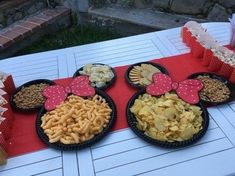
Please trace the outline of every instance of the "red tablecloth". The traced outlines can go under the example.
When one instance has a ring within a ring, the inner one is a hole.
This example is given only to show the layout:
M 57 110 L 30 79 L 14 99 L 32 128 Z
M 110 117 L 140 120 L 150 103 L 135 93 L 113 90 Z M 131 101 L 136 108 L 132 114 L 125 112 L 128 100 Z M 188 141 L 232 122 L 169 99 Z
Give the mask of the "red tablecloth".
M 12 130 L 11 139 L 10 137 L 8 151 L 10 157 L 23 154 L 34 151 L 39 150 L 46 147 L 39 138 L 36 133 L 35 127 L 35 123 L 36 113 L 28 114 L 15 113 L 15 118 Z M 115 83 L 107 92 L 113 99 L 116 105 L 117 109 L 117 120 L 113 130 L 116 130 L 128 127 L 126 120 L 125 111 L 126 105 L 131 96 L 138 90 L 133 88 L 126 83 L 124 76 L 125 72 L 128 66 L 123 66 L 121 67 L 116 67 L 115 70 L 117 74 L 117 79 Z M 207 68 L 201 65 L 201 60 L 199 59 L 193 58 L 191 54 L 185 54 L 181 55 L 175 56 L 172 57 L 152 60 L 152 61 L 160 64 L 166 68 L 169 72 L 174 81 L 178 81 L 182 80 L 186 78 L 191 74 L 197 72 L 204 72 L 208 71 Z M 59 84 L 65 85 L 70 82 L 71 78 L 67 78 L 65 79 L 55 80 Z

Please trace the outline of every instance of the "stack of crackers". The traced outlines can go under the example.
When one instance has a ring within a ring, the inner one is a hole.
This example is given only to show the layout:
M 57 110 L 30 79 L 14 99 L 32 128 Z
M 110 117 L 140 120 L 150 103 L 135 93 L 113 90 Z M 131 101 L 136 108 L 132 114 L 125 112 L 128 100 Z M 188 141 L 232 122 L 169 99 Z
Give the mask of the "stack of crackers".
M 130 70 L 129 77 L 131 81 L 135 84 L 140 84 L 138 85 L 144 86 L 148 85 L 152 83 L 152 78 L 153 74 L 157 72 L 162 72 L 159 69 L 150 64 L 140 64 L 142 65 L 137 65 L 133 67 L 134 68 Z

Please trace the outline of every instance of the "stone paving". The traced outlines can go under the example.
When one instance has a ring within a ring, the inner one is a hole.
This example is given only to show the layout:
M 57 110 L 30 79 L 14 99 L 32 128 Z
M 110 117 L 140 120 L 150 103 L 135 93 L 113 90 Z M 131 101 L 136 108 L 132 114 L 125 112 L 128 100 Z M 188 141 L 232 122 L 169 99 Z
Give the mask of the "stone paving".
M 114 29 L 125 35 L 136 34 L 143 32 L 149 32 L 154 30 L 158 30 L 171 28 L 181 26 L 185 21 L 194 20 L 200 22 L 224 21 L 228 21 L 228 19 L 232 13 L 235 13 L 235 0 L 56 0 L 59 2 L 68 7 L 72 8 L 74 12 L 84 12 L 82 13 L 78 13 L 79 24 L 86 24 Z

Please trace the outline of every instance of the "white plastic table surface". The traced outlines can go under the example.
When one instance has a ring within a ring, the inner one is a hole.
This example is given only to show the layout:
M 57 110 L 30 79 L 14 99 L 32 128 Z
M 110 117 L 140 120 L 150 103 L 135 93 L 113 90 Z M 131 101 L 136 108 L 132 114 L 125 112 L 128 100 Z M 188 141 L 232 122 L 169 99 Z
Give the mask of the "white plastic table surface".
M 8 159 L 8 164 L 0 167 L 0 176 L 27 176 L 31 175 L 48 176 L 113 176 L 117 175 L 121 176 L 138 175 L 152 176 L 161 175 L 211 175 L 215 176 L 228 175 L 235 175 L 235 101 L 225 105 L 209 108 L 210 120 L 209 128 L 205 136 L 197 143 L 192 146 L 181 149 L 165 149 L 156 147 L 142 141 L 128 128 L 112 132 L 102 141 L 89 148 L 75 152 L 62 152 L 49 148 Z M 148 60 L 186 53 L 189 52 L 189 48 L 185 46 L 180 37 L 180 29 L 176 28 L 167 30 L 102 42 L 80 46 L 45 52 L 11 58 L 0 61 L 0 70 L 5 72 L 12 73 L 17 86 L 31 80 L 40 78 L 53 79 L 63 78 L 72 76 L 75 71 L 86 63 L 104 63 L 113 66 L 120 66 Z M 202 25 L 223 45 L 228 44 L 230 34 L 229 23 L 206 23 Z

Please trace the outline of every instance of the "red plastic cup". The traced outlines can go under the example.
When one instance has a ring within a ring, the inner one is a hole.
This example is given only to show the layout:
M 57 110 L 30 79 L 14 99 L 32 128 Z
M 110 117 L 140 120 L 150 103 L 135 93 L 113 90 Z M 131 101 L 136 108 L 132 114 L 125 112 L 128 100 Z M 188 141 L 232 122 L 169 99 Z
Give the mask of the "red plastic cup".
M 16 89 L 13 79 L 11 75 L 8 75 L 5 81 L 3 82 L 4 86 L 3 90 L 7 92 L 7 93 L 11 95 L 12 94 L 14 93 Z
M 211 60 L 209 65 L 208 66 L 208 70 L 214 72 L 215 72 L 219 71 L 223 63 L 222 61 L 217 58 L 219 57 L 213 56 Z
M 223 63 L 218 73 L 220 75 L 224 77 L 229 78 L 230 77 L 232 73 L 234 68 L 228 64 L 224 63 Z
M 7 152 L 8 144 L 3 135 L 2 134 L 1 132 L 0 135 L 0 165 L 6 164 L 7 160 Z
M 7 116 L 5 117 L 5 114 L 9 112 L 5 111 L 7 112 L 3 114 L 3 118 L 4 117 L 6 118 L 0 125 L 0 130 L 2 133 L 5 139 L 8 140 L 10 138 L 11 134 L 12 125 L 12 121 L 10 116 Z
M 0 145 L 4 151 L 7 151 L 8 146 L 7 142 L 4 137 L 2 133 L 0 133 Z
M 186 28 L 188 27 L 183 27 L 181 31 L 181 36 L 184 43 L 186 43 L 186 34 L 188 29 Z
M 205 49 L 204 52 L 202 61 L 202 65 L 204 66 L 208 66 L 210 64 L 211 60 L 213 57 L 213 51 L 212 53 L 211 49 Z
M 235 68 L 233 68 L 233 70 L 230 76 L 229 80 L 234 84 L 235 84 Z
M 193 42 L 191 49 L 191 54 L 192 52 L 193 57 L 199 58 L 203 58 L 204 53 L 205 49 L 198 41 L 194 41 L 196 42 Z
M 10 138 L 11 134 L 11 131 L 14 119 L 14 115 L 8 100 L 9 100 L 9 96 L 7 94 L 5 95 L 2 96 L 7 100 L 7 103 L 2 106 L 2 107 L 7 109 L 3 114 L 2 116 L 6 119 L 0 124 L 0 130 L 5 138 L 6 140 Z
M 188 47 L 189 46 L 192 50 L 192 47 L 195 43 L 197 40 L 197 38 L 196 37 L 191 35 L 189 39 Z
M 188 46 L 190 46 L 190 42 L 192 35 L 192 33 L 187 29 L 189 28 L 184 27 L 184 32 L 183 37 L 184 35 L 183 39 L 184 43 Z

